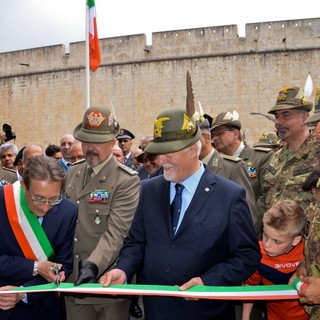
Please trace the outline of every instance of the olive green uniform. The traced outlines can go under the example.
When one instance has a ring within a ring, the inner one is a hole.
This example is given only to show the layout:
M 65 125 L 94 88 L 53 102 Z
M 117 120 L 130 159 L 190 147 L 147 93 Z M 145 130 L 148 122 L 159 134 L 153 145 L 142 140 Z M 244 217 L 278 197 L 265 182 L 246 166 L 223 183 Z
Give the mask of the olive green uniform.
M 242 159 L 231 156 L 220 154 L 215 150 L 214 151 L 207 164 L 207 168 L 215 173 L 228 179 L 242 186 L 246 189 L 246 197 L 253 219 L 255 227 L 257 223 L 257 214 L 256 210 L 255 197 L 246 168 L 246 163 Z
M 0 184 L 3 185 L 8 184 L 8 183 L 12 184 L 16 181 L 18 180 L 17 175 L 17 173 L 13 170 L 4 167 L 0 167 Z
M 265 194 L 264 191 L 264 177 L 268 166 L 274 154 L 274 152 L 267 148 L 257 147 L 253 148 L 247 145 L 246 144 L 239 156 L 241 158 L 245 161 L 250 180 L 255 196 L 257 216 L 257 222 L 255 226 L 257 233 L 260 237 L 262 230 L 262 217 L 266 210 L 265 203 L 263 198 Z

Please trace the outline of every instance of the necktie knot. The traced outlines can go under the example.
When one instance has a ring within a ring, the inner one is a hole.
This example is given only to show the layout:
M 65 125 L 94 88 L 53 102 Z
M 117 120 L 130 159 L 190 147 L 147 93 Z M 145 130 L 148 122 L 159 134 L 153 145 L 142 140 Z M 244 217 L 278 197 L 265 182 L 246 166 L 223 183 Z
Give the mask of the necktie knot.
M 180 195 L 179 196 L 182 194 L 184 187 L 182 184 L 177 183 L 175 186 L 176 191 L 176 195 Z
M 92 167 L 88 167 L 87 170 L 86 174 L 85 179 L 84 185 L 86 185 L 91 181 L 93 172 L 94 172 Z

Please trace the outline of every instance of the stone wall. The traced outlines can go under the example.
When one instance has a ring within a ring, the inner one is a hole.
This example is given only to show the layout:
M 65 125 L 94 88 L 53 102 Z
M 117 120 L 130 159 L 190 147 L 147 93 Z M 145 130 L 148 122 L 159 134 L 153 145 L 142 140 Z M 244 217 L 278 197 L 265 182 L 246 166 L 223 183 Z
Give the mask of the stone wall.
M 250 112 L 266 113 L 274 104 L 278 92 L 283 86 L 292 85 L 303 87 L 309 71 L 315 86 L 320 86 L 320 19 L 295 20 L 246 24 L 246 37 L 239 37 L 236 25 L 192 29 L 152 33 L 152 45 L 146 45 L 146 36 L 143 34 L 101 39 L 102 64 L 97 71 L 91 74 L 91 105 L 103 105 L 114 108 L 119 124 L 136 134 L 135 147 L 139 144 L 140 135 L 152 133 L 154 119 L 158 113 L 169 108 L 185 108 L 186 90 L 186 71 L 189 70 L 192 78 L 195 101 L 200 101 L 205 112 L 214 115 L 220 112 L 238 110 L 247 141 L 252 144 L 257 140 L 263 131 L 273 130 L 273 123 L 264 116 L 250 115 Z M 29 143 L 38 143 L 46 146 L 49 142 L 58 144 L 61 136 L 66 133 L 70 133 L 81 120 L 86 107 L 85 72 L 85 42 L 70 43 L 70 51 L 66 52 L 63 45 L 45 47 L 0 54 L 0 71 L 1 125 L 5 122 L 10 124 L 17 135 L 16 144 L 20 147 Z

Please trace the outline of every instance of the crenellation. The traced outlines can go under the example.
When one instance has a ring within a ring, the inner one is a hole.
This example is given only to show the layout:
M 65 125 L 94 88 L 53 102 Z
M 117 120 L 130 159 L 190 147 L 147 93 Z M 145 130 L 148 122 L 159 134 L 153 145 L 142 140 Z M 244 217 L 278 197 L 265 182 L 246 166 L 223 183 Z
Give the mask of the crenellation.
M 320 19 L 311 19 L 246 24 L 246 37 L 239 37 L 237 25 L 209 27 L 159 32 L 153 33 L 151 45 L 146 43 L 146 35 L 142 34 L 119 37 L 100 39 L 102 62 L 98 70 L 90 75 L 91 105 L 103 105 L 113 108 L 120 125 L 133 131 L 137 137 L 137 143 L 141 135 L 152 132 L 154 118 L 160 111 L 170 108 L 185 107 L 186 89 L 186 70 L 190 72 L 192 79 L 196 105 L 199 100 L 205 112 L 212 115 L 225 110 L 237 110 L 243 123 L 244 133 L 249 144 L 257 141 L 263 131 L 273 131 L 273 123 L 264 116 L 251 115 L 250 112 L 267 113 L 274 103 L 279 89 L 286 85 L 297 85 L 303 87 L 307 76 L 310 71 L 315 86 L 320 86 Z M 67 51 L 65 45 L 57 45 L 0 54 L 0 92 L 2 121 L 9 123 L 17 134 L 17 143 L 19 147 L 29 143 L 39 143 L 45 146 L 49 143 L 57 143 L 62 133 L 70 132 L 81 121 L 85 105 L 86 92 L 85 83 L 85 41 L 71 43 Z

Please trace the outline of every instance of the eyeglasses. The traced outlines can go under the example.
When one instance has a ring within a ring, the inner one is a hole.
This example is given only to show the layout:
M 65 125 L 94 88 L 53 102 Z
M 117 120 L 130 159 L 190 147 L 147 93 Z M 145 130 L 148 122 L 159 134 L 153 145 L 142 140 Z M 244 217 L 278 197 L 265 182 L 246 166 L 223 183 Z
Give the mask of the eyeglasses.
M 149 155 L 143 159 L 143 163 L 147 163 L 148 161 L 151 162 L 156 160 L 157 159 L 157 155 Z
M 230 131 L 234 131 L 234 129 L 222 129 L 218 130 L 214 132 L 212 130 L 211 134 L 212 138 L 213 138 L 223 135 L 225 132 Z
M 33 202 L 36 204 L 41 205 L 48 203 L 49 206 L 54 206 L 60 204 L 62 200 L 62 196 L 60 194 L 56 199 L 52 199 L 50 200 L 40 197 L 35 196 L 28 190 L 29 193 L 32 201 Z

